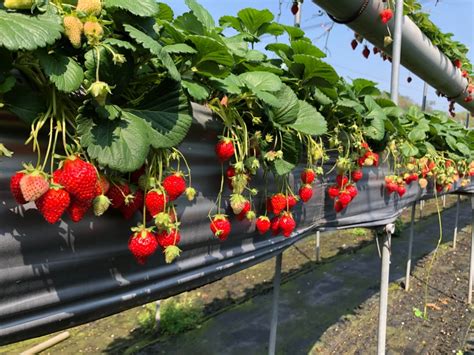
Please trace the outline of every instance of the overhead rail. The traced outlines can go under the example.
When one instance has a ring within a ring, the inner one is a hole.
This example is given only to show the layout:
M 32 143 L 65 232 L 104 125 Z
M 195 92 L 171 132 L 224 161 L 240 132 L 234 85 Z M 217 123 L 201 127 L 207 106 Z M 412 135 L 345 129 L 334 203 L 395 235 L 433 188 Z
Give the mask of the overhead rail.
M 461 72 L 453 64 L 428 38 L 409 17 L 403 15 L 402 33 L 401 64 L 428 84 L 472 113 L 474 113 L 474 101 L 466 102 L 468 81 L 462 77 Z M 383 24 L 380 20 L 379 14 L 385 7 L 381 0 L 314 0 L 312 1 L 326 11 L 335 22 L 345 24 L 381 50 L 390 55 L 392 54 L 392 45 L 384 47 L 384 37 L 388 35 L 387 25 Z M 388 24 L 391 33 L 394 33 L 395 21 L 391 20 Z

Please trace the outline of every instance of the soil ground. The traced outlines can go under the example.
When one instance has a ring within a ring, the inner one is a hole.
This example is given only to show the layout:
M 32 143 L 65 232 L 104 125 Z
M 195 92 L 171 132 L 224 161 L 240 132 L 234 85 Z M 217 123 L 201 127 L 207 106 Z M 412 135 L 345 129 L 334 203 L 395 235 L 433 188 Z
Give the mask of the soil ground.
M 146 353 L 243 353 L 266 353 L 271 300 L 271 283 L 274 267 L 274 260 L 269 260 L 258 265 L 172 299 L 177 301 L 190 297 L 195 300 L 207 321 L 201 323 L 197 329 L 172 337 L 162 334 L 151 334 L 142 320 L 147 311 L 146 306 L 138 307 L 116 315 L 70 329 L 71 338 L 50 349 L 45 353 L 64 353 L 97 352 L 120 353 L 137 351 L 147 344 L 155 343 L 141 352 Z M 280 307 L 279 352 L 306 353 L 311 349 L 332 352 L 331 347 L 335 345 L 325 340 L 327 335 L 339 327 L 353 325 L 354 337 L 360 333 L 356 319 L 363 314 L 363 309 L 371 309 L 376 312 L 377 298 L 370 299 L 378 291 L 379 265 L 372 230 L 358 229 L 321 234 L 321 263 L 315 262 L 315 238 L 308 237 L 285 252 L 283 260 L 282 293 Z M 417 236 L 415 240 L 414 260 L 433 250 L 438 229 L 434 203 L 428 201 L 423 212 L 426 217 L 416 224 Z M 406 254 L 407 232 L 403 237 L 395 239 L 393 244 L 392 277 L 398 278 L 402 276 Z M 400 314 L 414 319 L 412 307 L 422 307 L 423 303 L 417 283 L 422 283 L 423 277 L 416 269 L 412 292 L 403 294 L 412 297 L 413 301 L 404 301 Z M 0 353 L 18 353 L 52 336 L 52 335 L 1 347 Z M 443 214 L 447 235 L 446 242 L 451 238 L 454 209 L 449 209 L 456 197 L 448 197 L 447 209 Z M 465 299 L 465 292 L 458 286 L 467 284 L 467 267 L 459 275 L 458 285 L 450 285 L 450 290 L 459 293 L 459 300 Z M 470 210 L 467 204 L 463 202 L 461 227 L 469 222 Z M 462 238 L 456 252 L 465 256 L 464 250 L 470 244 Z M 375 339 L 373 329 L 369 331 L 369 323 L 364 323 L 364 331 L 369 339 Z M 416 317 L 422 330 L 433 321 L 422 321 Z M 398 290 L 398 286 L 392 286 L 390 296 L 391 304 L 394 295 Z M 405 224 L 409 219 L 409 210 L 401 216 Z M 373 313 L 370 325 L 375 327 L 377 314 Z M 438 272 L 436 262 L 432 272 L 432 281 Z M 365 301 L 364 305 L 352 316 L 353 310 Z M 340 348 L 334 351 L 346 353 L 350 349 Z M 353 323 L 346 321 L 354 318 Z M 393 313 L 389 309 L 390 319 Z M 449 329 L 450 334 L 456 333 Z

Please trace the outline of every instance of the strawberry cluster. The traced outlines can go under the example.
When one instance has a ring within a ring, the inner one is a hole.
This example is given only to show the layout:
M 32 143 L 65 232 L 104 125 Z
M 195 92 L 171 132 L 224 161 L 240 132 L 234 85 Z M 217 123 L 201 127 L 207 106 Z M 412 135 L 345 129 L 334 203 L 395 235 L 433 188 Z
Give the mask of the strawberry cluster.
M 406 193 L 406 183 L 403 178 L 396 175 L 385 176 L 385 184 L 386 190 L 389 195 L 395 192 L 401 197 Z
M 336 183 L 328 188 L 328 196 L 334 200 L 334 210 L 338 213 L 344 210 L 355 198 L 358 194 L 358 190 L 355 184 L 350 183 L 349 178 L 344 175 L 340 174 L 336 176 Z M 358 180 L 362 177 L 362 170 L 358 170 L 351 175 L 355 175 Z M 355 182 L 355 181 L 352 177 L 352 181 Z
M 393 11 L 389 8 L 382 10 L 379 15 L 380 17 L 381 22 L 384 24 L 386 24 L 392 19 L 393 15 Z
M 372 151 L 372 150 L 366 142 L 362 142 L 361 145 L 361 155 L 358 160 L 358 164 L 360 167 L 365 166 L 373 166 L 378 167 L 379 163 L 379 154 Z

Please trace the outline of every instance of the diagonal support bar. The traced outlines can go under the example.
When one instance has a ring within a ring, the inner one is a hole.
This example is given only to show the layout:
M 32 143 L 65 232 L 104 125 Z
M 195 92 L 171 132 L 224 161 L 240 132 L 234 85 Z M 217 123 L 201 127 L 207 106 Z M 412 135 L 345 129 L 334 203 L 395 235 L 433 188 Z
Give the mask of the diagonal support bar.
M 273 283 L 272 315 L 271 318 L 270 331 L 269 346 L 268 355 L 275 355 L 277 334 L 278 316 L 278 308 L 280 288 L 281 278 L 282 256 L 282 252 L 276 256 L 275 263 L 275 271 Z
M 416 202 L 417 201 L 413 202 L 411 213 L 410 230 L 409 238 L 408 253 L 406 268 L 405 287 L 405 291 L 409 291 L 410 279 L 411 268 L 412 256 L 412 252 L 414 233 L 414 226 L 416 207 Z

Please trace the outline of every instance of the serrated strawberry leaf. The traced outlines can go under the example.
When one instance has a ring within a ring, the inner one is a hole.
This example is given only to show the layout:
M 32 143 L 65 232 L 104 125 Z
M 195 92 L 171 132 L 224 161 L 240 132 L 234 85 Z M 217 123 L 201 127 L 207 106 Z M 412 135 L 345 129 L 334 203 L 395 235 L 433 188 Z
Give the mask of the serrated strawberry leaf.
M 104 8 L 117 8 L 122 9 L 128 11 L 133 14 L 142 17 L 146 17 L 153 16 L 157 14 L 159 10 L 158 4 L 153 0 L 139 0 L 141 1 L 133 0 L 104 0 Z
M 57 53 L 49 54 L 39 50 L 37 53 L 41 66 L 51 82 L 56 86 L 58 90 L 68 93 L 77 90 L 81 85 L 84 78 L 84 74 L 80 65 L 72 58 Z

